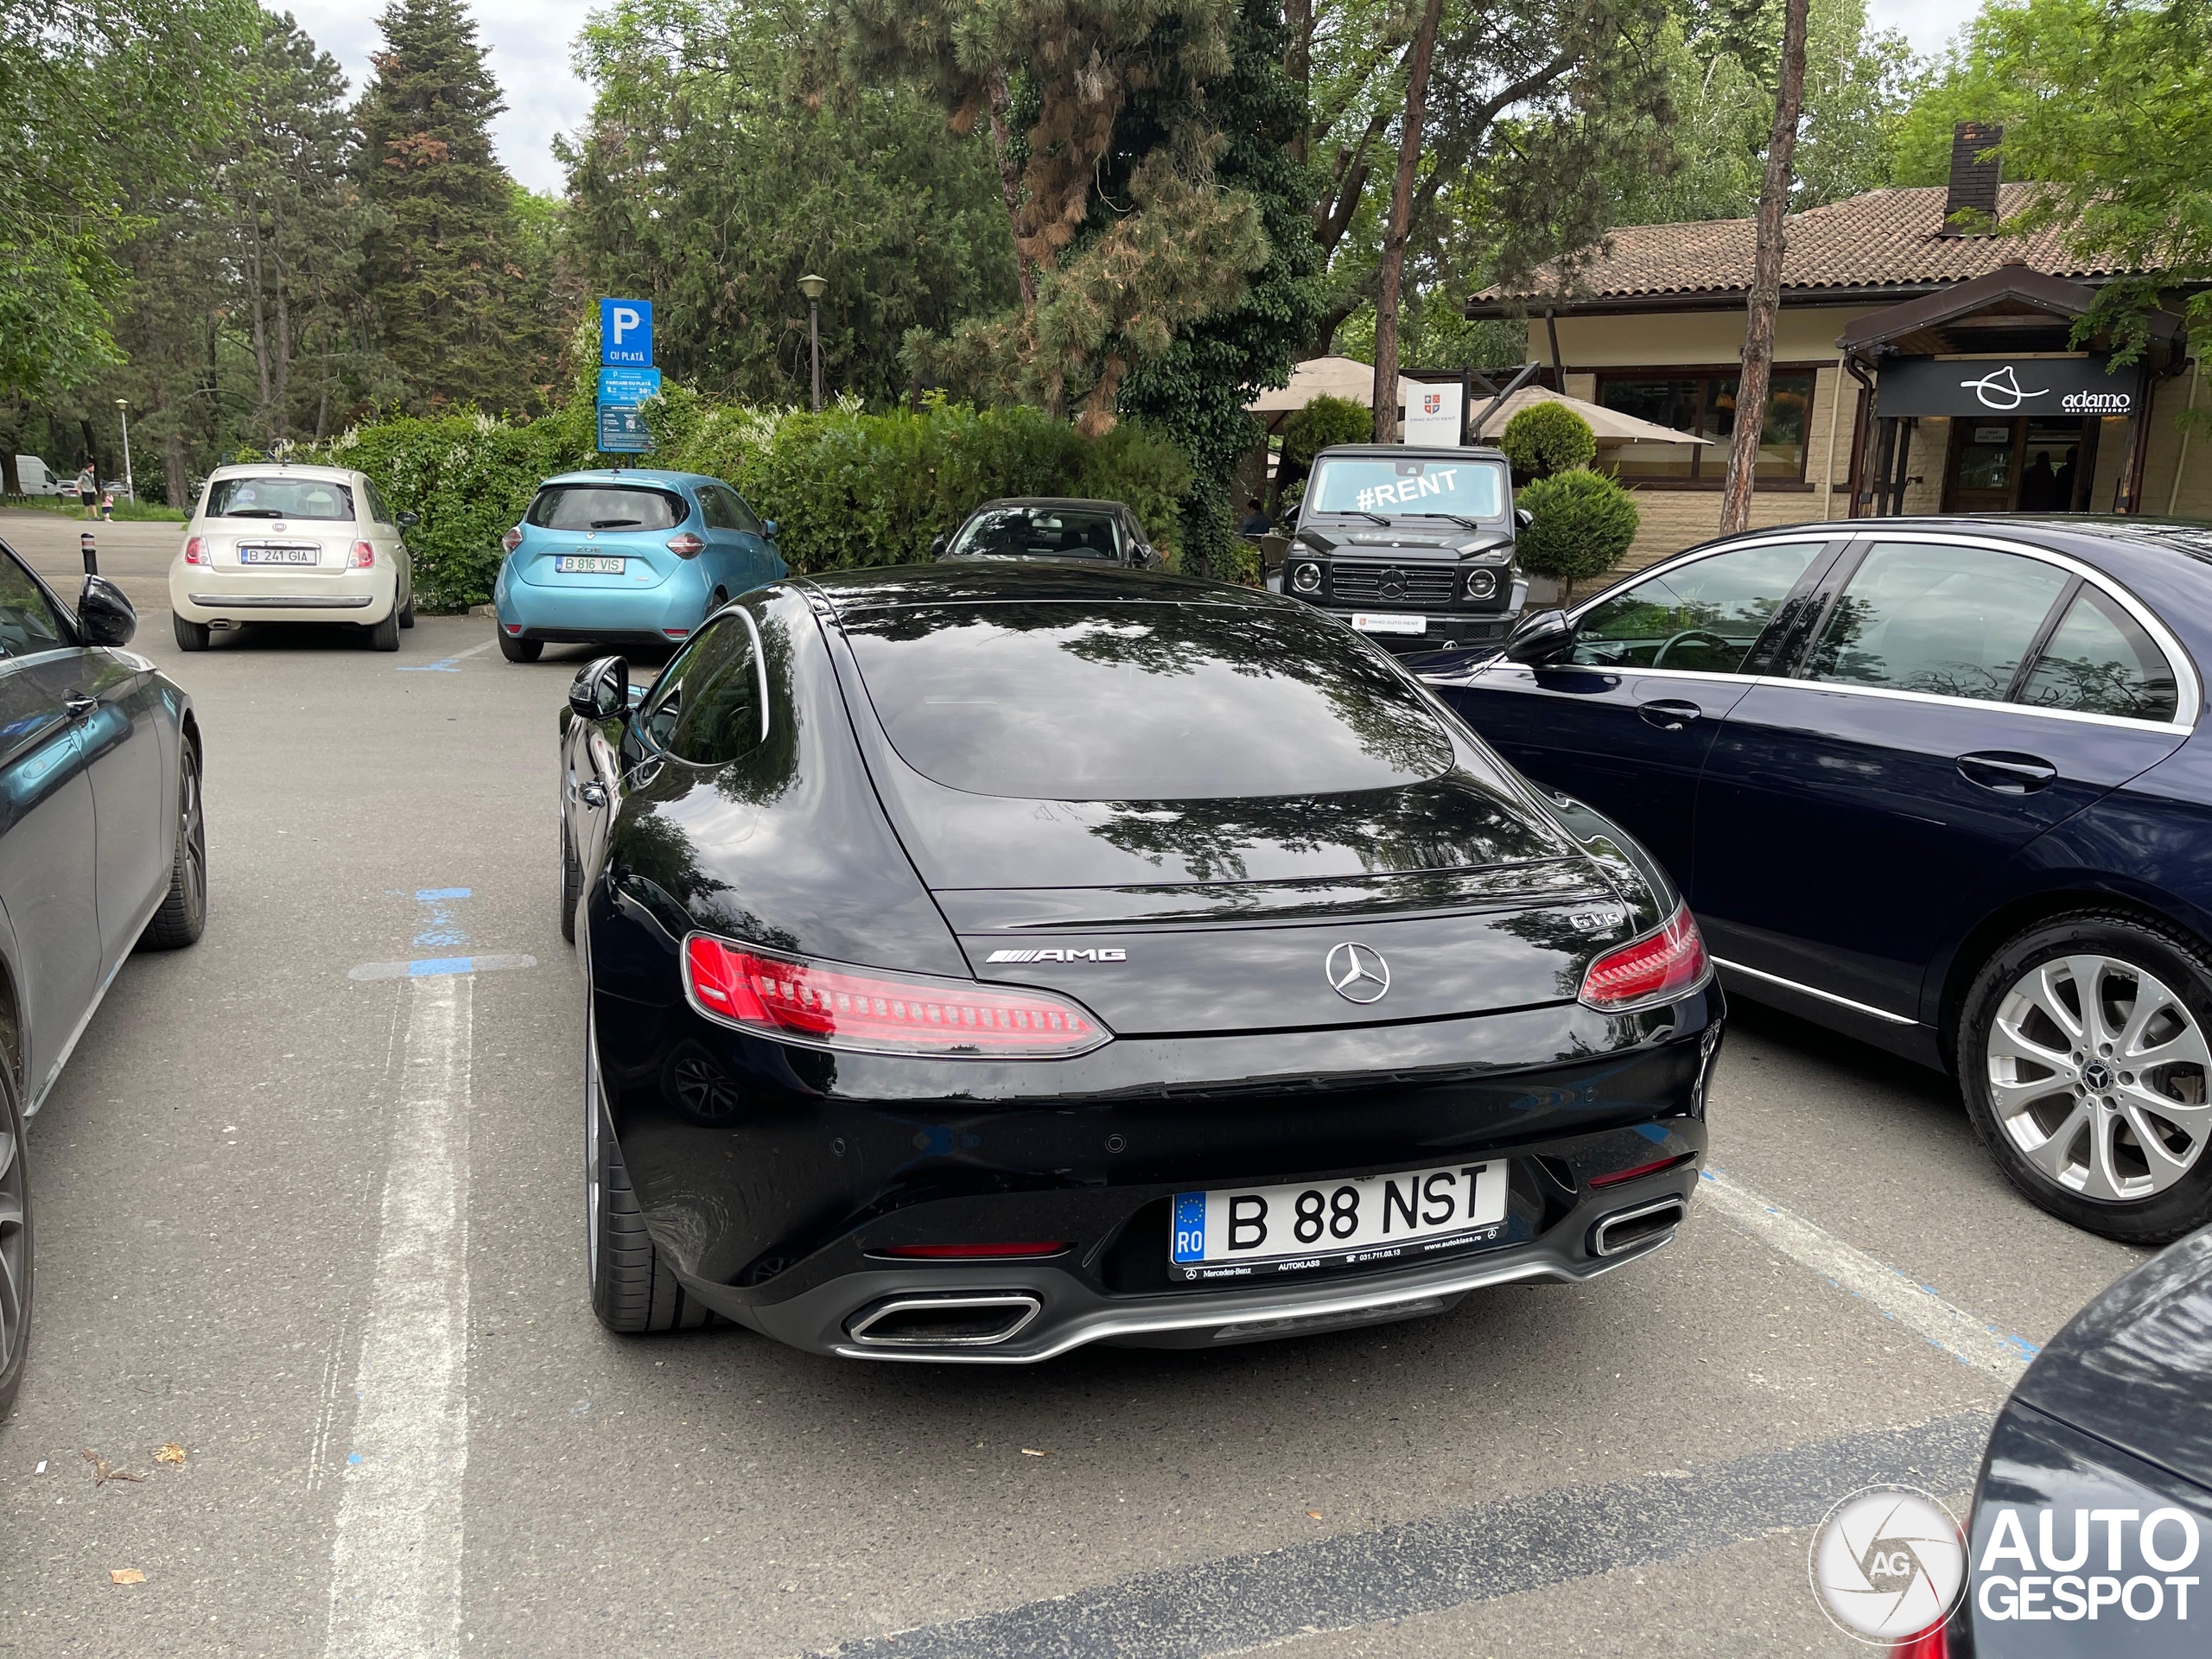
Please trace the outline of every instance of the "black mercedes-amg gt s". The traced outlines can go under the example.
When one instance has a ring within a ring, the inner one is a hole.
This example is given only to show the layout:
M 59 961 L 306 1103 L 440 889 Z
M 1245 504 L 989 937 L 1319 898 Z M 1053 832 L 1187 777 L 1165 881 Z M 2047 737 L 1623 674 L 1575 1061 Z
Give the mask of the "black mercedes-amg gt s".
M 1199 1347 L 1440 1313 L 1478 1287 L 1529 1278 L 1583 1280 L 1662 1246 L 1683 1217 L 1705 1147 L 1703 1087 L 1721 1032 L 1722 1004 L 1695 927 L 1663 870 L 1616 827 L 1572 800 L 1540 794 L 1378 649 L 1311 607 L 1250 590 L 1142 571 L 941 565 L 784 581 L 750 593 L 712 618 L 639 697 L 618 658 L 586 667 L 563 713 L 563 919 L 582 946 L 589 988 L 585 1086 L 589 1281 L 598 1317 L 626 1332 L 732 1319 L 804 1349 L 861 1357 L 1029 1363 L 1092 1341 Z

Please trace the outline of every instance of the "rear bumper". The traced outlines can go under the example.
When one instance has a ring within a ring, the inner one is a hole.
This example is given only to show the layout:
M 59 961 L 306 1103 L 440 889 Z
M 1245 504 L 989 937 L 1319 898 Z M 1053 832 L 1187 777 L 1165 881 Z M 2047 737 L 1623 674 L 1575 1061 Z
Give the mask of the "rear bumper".
M 650 641 L 666 646 L 695 632 L 704 620 L 708 594 L 703 571 L 695 560 L 657 584 L 639 588 L 587 587 L 567 588 L 516 579 L 510 563 L 503 563 L 494 586 L 493 604 L 499 627 L 512 637 L 555 643 L 626 644 Z
M 397 599 L 397 571 L 381 567 L 364 571 L 319 575 L 278 571 L 243 573 L 179 565 L 172 570 L 168 594 L 172 610 L 185 621 L 200 624 L 222 621 L 375 625 L 391 614 Z
M 905 1060 L 800 1050 L 712 1025 L 690 1011 L 611 994 L 637 967 L 600 918 L 594 930 L 594 1007 L 605 1109 L 656 1247 L 693 1297 L 740 1323 L 811 1352 L 843 1356 L 1025 1364 L 1090 1343 L 1207 1347 L 1442 1312 L 1474 1287 L 1523 1280 L 1584 1281 L 1662 1247 L 1673 1229 L 1667 1214 L 1606 1239 L 1599 1224 L 1662 1201 L 1687 1205 L 1706 1147 L 1704 1083 L 1719 1039 L 1722 1000 L 1714 984 L 1656 1011 L 1608 1018 L 1569 1004 L 1391 1027 L 1197 1039 L 1123 1039 L 1070 1061 L 1001 1064 Z M 1332 1181 L 1491 1160 L 1508 1166 L 1506 1218 L 1487 1236 L 1360 1265 L 1334 1263 L 1190 1281 L 1171 1262 L 1174 1195 L 1203 1188 Z M 855 1333 L 895 1298 L 997 1298 L 1021 1315 L 985 1341 L 874 1343 Z M 1035 1260 L 950 1262 L 887 1257 L 886 1249 L 1008 1240 L 1058 1241 L 1065 1249 Z M 1668 1166 L 1604 1187 L 1591 1180 L 1657 1163 Z

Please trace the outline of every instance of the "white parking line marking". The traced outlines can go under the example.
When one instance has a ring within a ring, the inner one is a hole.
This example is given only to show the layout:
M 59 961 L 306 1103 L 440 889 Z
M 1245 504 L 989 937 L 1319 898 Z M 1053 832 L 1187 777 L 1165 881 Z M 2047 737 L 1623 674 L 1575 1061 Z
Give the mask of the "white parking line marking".
M 347 970 L 349 980 L 359 982 L 397 978 L 467 976 L 476 973 L 529 968 L 537 965 L 537 958 L 526 954 L 499 953 L 478 956 L 414 959 L 410 961 L 361 963 Z
M 1719 1167 L 1707 1167 L 1697 1188 L 1706 1204 L 1743 1230 L 1861 1299 L 1961 1362 L 1992 1374 L 2011 1386 L 2040 1349 L 1944 1300 L 1932 1287 L 1924 1286 L 1738 1182 Z
M 376 1263 L 356 1380 L 358 1408 L 336 1519 L 325 1659 L 443 1659 L 457 1651 L 461 1611 L 461 1489 L 467 1453 L 467 1348 L 468 1285 L 466 1256 L 473 982 L 464 976 L 437 976 L 411 985 L 401 1104 L 391 1122 Z

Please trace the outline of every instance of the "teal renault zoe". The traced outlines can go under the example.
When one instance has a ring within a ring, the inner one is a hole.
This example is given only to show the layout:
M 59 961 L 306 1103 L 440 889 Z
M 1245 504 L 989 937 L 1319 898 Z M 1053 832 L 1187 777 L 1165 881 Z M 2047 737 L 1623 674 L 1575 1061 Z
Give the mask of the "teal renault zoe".
M 789 573 L 775 545 L 776 523 L 760 519 L 735 489 L 720 480 L 684 473 L 620 469 L 573 472 L 545 480 L 522 518 L 503 538 L 506 552 L 493 589 L 498 642 L 507 661 L 534 663 L 548 643 L 679 645 L 728 599 Z

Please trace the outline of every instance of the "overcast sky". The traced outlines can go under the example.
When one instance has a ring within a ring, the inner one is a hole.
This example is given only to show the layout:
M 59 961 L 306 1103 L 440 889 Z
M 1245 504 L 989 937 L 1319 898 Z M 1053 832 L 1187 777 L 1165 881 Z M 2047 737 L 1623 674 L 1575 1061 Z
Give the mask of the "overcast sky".
M 569 70 L 569 44 L 593 8 L 593 0 L 475 0 L 481 37 L 491 48 L 491 67 L 511 105 L 494 127 L 500 159 L 522 182 L 536 189 L 558 194 L 565 182 L 550 147 L 556 133 L 577 129 L 589 111 L 589 91 Z M 290 8 L 302 26 L 341 63 L 357 93 L 368 71 L 368 54 L 381 38 L 374 19 L 382 8 L 353 0 L 300 0 Z M 1870 0 L 1870 14 L 1877 27 L 1897 29 L 1923 53 L 1937 50 L 1978 8 L 1978 0 Z

